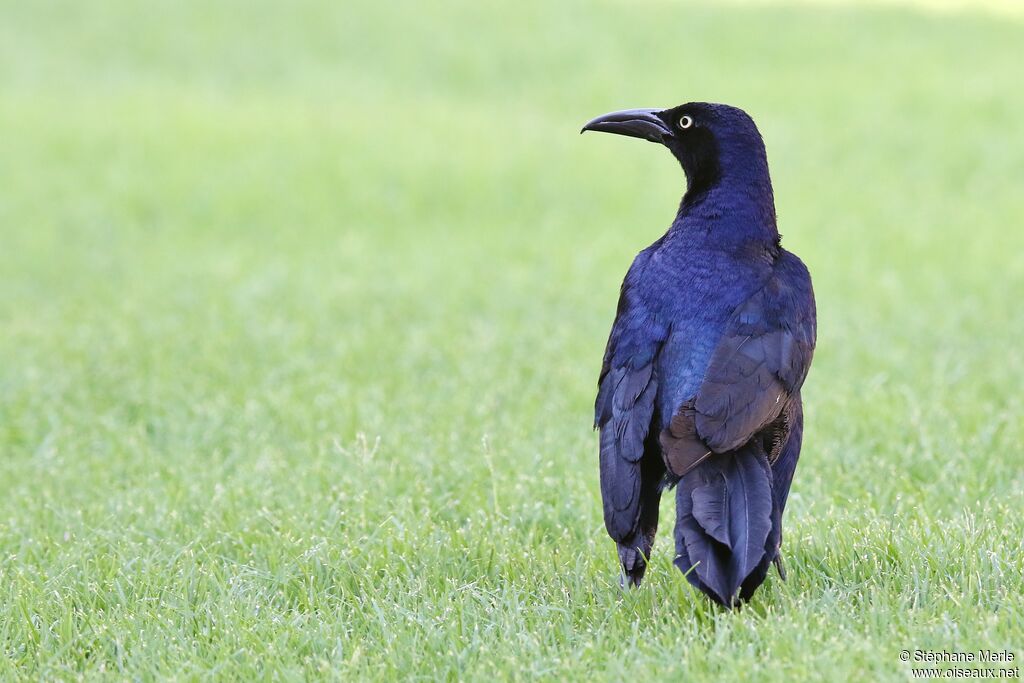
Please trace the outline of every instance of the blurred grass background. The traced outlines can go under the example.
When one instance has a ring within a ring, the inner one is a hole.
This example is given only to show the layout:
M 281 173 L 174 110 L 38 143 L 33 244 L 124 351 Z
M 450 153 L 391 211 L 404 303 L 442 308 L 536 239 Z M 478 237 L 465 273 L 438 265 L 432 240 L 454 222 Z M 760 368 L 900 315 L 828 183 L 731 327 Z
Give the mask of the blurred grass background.
M 1024 89 L 1024 20 L 1012 3 L 953 4 L 685 4 L 666 1 L 523 3 L 503 8 L 476 3 L 56 2 L 0 3 L 0 640 L 0 677 L 30 679 L 614 679 L 641 677 L 831 679 L 908 677 L 899 649 L 1013 648 L 1024 657 L 1022 558 L 1024 293 Z M 772 578 L 741 614 L 721 614 L 695 595 L 671 565 L 672 496 L 666 496 L 662 537 L 643 590 L 618 591 L 614 550 L 601 525 L 591 400 L 619 283 L 633 255 L 667 229 L 684 184 L 672 158 L 654 145 L 577 133 L 585 119 L 617 108 L 675 105 L 690 100 L 724 101 L 749 110 L 766 138 L 785 244 L 809 264 L 819 300 L 819 347 L 805 393 L 808 427 L 783 545 L 791 579 Z

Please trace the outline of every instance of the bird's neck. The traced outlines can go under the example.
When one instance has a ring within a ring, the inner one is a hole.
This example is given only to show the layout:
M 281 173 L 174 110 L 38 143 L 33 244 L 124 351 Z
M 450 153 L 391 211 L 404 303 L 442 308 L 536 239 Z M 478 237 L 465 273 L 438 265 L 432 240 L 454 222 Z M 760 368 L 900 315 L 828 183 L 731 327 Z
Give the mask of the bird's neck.
M 730 243 L 747 243 L 760 240 L 766 244 L 778 242 L 773 191 L 763 139 L 755 132 L 727 137 L 716 146 L 714 157 L 693 164 L 686 158 L 680 159 L 687 177 L 687 190 L 681 201 L 672 230 L 688 232 L 692 240 L 703 234 L 710 241 L 728 248 Z
M 772 186 L 766 162 L 759 163 L 755 162 L 744 166 L 730 167 L 724 166 L 718 177 L 712 183 L 696 183 L 689 178 L 688 189 L 680 204 L 672 230 L 690 233 L 704 233 L 710 239 L 724 244 L 733 241 L 762 240 L 766 243 L 776 243 L 779 239 Z

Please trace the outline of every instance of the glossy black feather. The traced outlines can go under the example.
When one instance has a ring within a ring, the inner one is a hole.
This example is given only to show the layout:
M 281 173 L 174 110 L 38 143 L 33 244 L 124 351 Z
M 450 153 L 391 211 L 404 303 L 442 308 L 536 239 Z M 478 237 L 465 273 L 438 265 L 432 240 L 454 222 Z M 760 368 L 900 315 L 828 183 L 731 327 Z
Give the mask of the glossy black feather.
M 713 599 L 728 607 L 734 605 L 741 587 L 740 599 L 748 598 L 765 577 L 769 564 L 778 557 L 784 501 L 773 495 L 773 474 L 769 458 L 776 459 L 790 436 L 794 414 L 799 411 L 799 391 L 812 358 L 815 339 L 813 300 L 799 291 L 808 279 L 801 263 L 781 255 L 764 284 L 735 310 L 725 327 L 694 398 L 681 406 L 661 435 L 667 467 L 682 478 L 679 495 L 689 494 L 691 501 L 680 501 L 678 516 L 681 535 L 677 540 L 677 553 L 696 567 L 687 578 Z M 688 503 L 693 522 L 685 517 L 683 502 Z
M 677 499 L 678 512 L 677 565 L 685 572 L 693 568 L 687 575 L 690 582 L 722 605 L 731 606 L 735 603 L 740 587 L 766 556 L 766 542 L 772 529 L 773 504 L 770 472 L 766 457 L 760 447 L 754 444 L 740 451 L 712 457 L 697 468 L 679 484 Z
M 640 463 L 640 484 L 637 516 L 632 533 L 618 542 L 618 552 L 623 573 L 622 583 L 638 587 L 644 576 L 658 526 L 659 508 L 665 471 L 657 444 L 657 440 L 652 433 L 648 437 L 645 447 L 645 454 Z
M 782 520 L 790 488 L 802 445 L 803 421 L 802 406 L 798 396 L 790 405 L 787 417 L 787 430 L 783 442 L 779 444 L 778 452 L 771 466 L 773 503 L 772 514 L 772 529 L 765 542 L 765 554 L 758 566 L 753 570 L 743 583 L 739 596 L 741 601 L 749 600 L 755 591 L 765 579 L 770 566 L 774 563 L 778 569 L 781 578 L 785 579 L 781 555 L 782 533 Z
M 637 298 L 632 279 L 628 275 L 621 291 L 616 317 L 605 353 L 595 405 L 595 425 L 600 431 L 600 479 L 606 531 L 617 542 L 624 583 L 639 585 L 646 569 L 646 556 L 650 553 L 657 527 L 660 500 L 665 469 L 657 442 L 655 407 L 658 385 L 654 364 L 666 331 Z M 644 262 L 642 253 L 636 263 Z
M 785 254 L 778 259 L 766 283 L 736 310 L 713 354 L 708 369 L 694 401 L 695 430 L 702 442 L 715 452 L 722 453 L 738 448 L 779 417 L 805 378 L 812 358 L 816 332 L 813 299 L 809 302 L 798 290 L 802 282 L 809 282 L 805 268 L 793 257 Z
M 617 541 L 626 541 L 635 533 L 640 512 L 641 460 L 645 452 L 645 444 L 652 422 L 657 384 L 653 371 L 653 353 L 634 348 L 632 353 L 612 354 L 609 362 L 622 361 L 603 375 L 596 405 L 596 423 L 600 430 L 600 473 L 606 527 L 609 534 Z

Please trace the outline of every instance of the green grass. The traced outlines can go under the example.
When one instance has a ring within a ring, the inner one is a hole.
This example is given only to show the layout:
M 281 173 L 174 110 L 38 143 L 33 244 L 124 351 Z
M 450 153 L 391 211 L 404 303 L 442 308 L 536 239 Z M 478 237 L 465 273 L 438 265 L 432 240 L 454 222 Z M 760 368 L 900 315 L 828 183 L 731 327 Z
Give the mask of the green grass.
M 502 11 L 479 3 L 132 3 L 2 3 L 0 21 L 0 679 L 493 679 L 694 680 L 908 679 L 899 649 L 1009 648 L 1024 658 L 1024 397 L 1024 230 L 1024 90 L 1020 86 L 1024 22 L 1018 17 L 911 9 L 766 5 L 682 7 L 669 2 L 517 3 Z M 772 575 L 751 606 L 736 614 L 719 612 L 694 593 L 671 565 L 672 496 L 648 580 L 639 592 L 618 590 L 615 554 L 601 522 L 591 400 L 620 281 L 633 255 L 667 228 L 682 188 L 682 176 L 666 152 L 637 141 L 577 134 L 582 121 L 614 108 L 675 105 L 690 99 L 730 102 L 751 111 L 767 140 L 785 244 L 808 262 L 819 299 L 819 346 L 805 392 L 807 435 L 787 518 L 788 583 Z

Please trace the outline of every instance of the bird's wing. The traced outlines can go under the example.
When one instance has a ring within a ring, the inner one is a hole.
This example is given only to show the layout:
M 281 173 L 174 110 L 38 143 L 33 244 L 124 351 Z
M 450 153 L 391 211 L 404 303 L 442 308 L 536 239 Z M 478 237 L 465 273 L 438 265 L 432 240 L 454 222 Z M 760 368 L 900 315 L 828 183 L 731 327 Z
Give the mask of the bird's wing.
M 649 311 L 630 288 L 628 277 L 622 288 L 617 314 L 606 349 L 595 406 L 595 427 L 600 429 L 600 474 L 606 526 L 610 535 L 618 541 L 623 541 L 634 532 L 640 507 L 641 467 L 640 461 L 644 454 L 646 438 L 651 425 L 657 388 L 657 379 L 654 372 L 655 359 L 668 332 Z
M 768 425 L 776 421 L 803 383 L 810 365 L 816 339 L 816 315 L 809 273 L 800 260 L 783 251 L 766 283 L 735 310 L 712 354 L 707 370 L 695 396 L 680 407 L 660 437 L 667 464 L 676 475 L 683 476 L 711 453 L 723 453 L 737 449 Z

